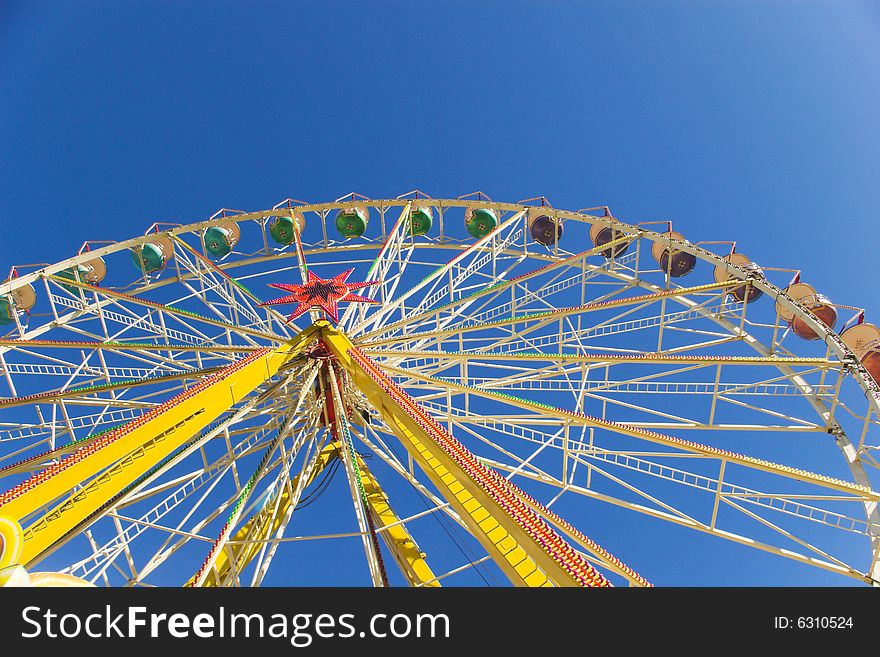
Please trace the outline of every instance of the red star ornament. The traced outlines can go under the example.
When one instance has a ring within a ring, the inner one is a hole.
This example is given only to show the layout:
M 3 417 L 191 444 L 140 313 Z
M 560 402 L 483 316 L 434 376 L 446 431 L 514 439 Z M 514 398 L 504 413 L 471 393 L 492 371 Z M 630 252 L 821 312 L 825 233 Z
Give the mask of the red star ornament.
M 308 272 L 308 282 L 301 284 L 269 284 L 269 287 L 280 289 L 290 293 L 286 296 L 260 303 L 259 306 L 268 306 L 295 303 L 299 304 L 287 318 L 287 322 L 291 322 L 313 308 L 320 308 L 332 319 L 334 323 L 338 323 L 338 303 L 343 302 L 379 303 L 375 300 L 351 292 L 380 283 L 380 281 L 349 283 L 345 282 L 355 269 L 351 268 L 329 279 L 322 279 L 311 271 Z

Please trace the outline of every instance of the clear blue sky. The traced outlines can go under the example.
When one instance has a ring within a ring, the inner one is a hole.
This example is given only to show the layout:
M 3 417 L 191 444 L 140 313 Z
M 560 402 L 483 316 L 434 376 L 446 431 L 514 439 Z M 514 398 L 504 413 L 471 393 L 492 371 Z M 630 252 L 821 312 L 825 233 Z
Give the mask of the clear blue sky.
M 516 200 L 544 194 L 558 207 L 572 209 L 606 203 L 624 220 L 672 219 L 690 240 L 737 239 L 740 250 L 765 266 L 801 267 L 807 281 L 838 302 L 868 307 L 868 319 L 880 324 L 880 293 L 875 283 L 880 199 L 880 3 L 858 2 L 312 2 L 5 2 L 0 13 L 0 275 L 13 264 L 54 261 L 73 254 L 85 239 L 121 239 L 142 233 L 153 220 L 188 222 L 207 217 L 221 206 L 256 211 L 289 196 L 317 203 L 354 191 L 374 197 L 393 197 L 418 186 L 433 196 L 456 196 L 481 189 L 497 200 Z
M 607 204 L 624 219 L 672 218 L 691 239 L 738 239 L 742 250 L 762 264 L 804 267 L 808 280 L 840 302 L 880 307 L 880 295 L 870 280 L 879 245 L 875 230 L 880 204 L 880 4 L 849 2 L 377 2 L 7 2 L 0 4 L 0 221 L 0 272 L 17 262 L 50 261 L 73 253 L 84 239 L 119 239 L 140 233 L 155 219 L 189 222 L 223 207 L 260 210 L 288 196 L 321 202 L 354 190 L 373 197 L 394 196 L 418 186 L 434 196 L 463 194 L 480 188 L 496 199 L 513 200 L 544 194 L 559 208 Z

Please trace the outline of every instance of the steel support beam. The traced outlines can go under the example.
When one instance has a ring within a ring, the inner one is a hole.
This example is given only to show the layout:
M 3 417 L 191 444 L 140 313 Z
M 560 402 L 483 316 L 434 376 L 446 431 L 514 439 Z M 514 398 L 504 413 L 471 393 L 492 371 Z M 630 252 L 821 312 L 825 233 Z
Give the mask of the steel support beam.
M 217 374 L 116 429 L 0 495 L 0 514 L 21 521 L 62 497 L 67 497 L 39 517 L 25 529 L 21 563 L 29 567 L 61 545 L 77 531 L 93 521 L 121 492 L 155 467 L 229 408 L 243 399 L 276 373 L 315 339 L 318 330 L 311 327 L 276 349 L 259 351 L 220 370 Z

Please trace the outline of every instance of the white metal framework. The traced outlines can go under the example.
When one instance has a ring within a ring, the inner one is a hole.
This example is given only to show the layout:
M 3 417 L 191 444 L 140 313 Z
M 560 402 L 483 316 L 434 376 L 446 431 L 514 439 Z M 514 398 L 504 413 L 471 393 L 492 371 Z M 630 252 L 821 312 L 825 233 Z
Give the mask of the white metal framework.
M 783 291 L 790 274 L 756 276 L 705 247 L 606 216 L 537 206 L 564 231 L 547 247 L 528 230 L 535 205 L 474 198 L 432 199 L 418 193 L 385 200 L 346 197 L 333 203 L 305 204 L 290 199 L 263 213 L 224 210 L 208 220 L 186 225 L 158 225 L 142 236 L 118 243 L 87 244 L 80 254 L 47 267 L 19 267 L 0 288 L 0 298 L 15 308 L 16 292 L 32 285 L 38 302 L 0 329 L 0 490 L 6 490 L 258 349 L 281 345 L 321 316 L 313 311 L 289 325 L 277 308 L 261 307 L 271 282 L 299 282 L 310 269 L 327 278 L 354 266 L 356 279 L 382 282 L 361 292 L 379 302 L 344 306 L 338 329 L 482 463 L 520 487 L 552 514 L 544 518 L 615 585 L 641 583 L 593 547 L 588 535 L 657 584 L 728 582 L 752 550 L 772 555 L 805 583 L 847 581 L 823 578 L 826 571 L 872 585 L 880 581 L 879 467 L 880 388 L 835 332 Z M 504 584 L 505 576 L 461 516 L 419 468 L 363 392 L 312 358 L 296 358 L 116 497 L 40 561 L 40 567 L 106 585 L 413 584 Z M 695 568 L 683 578 L 652 578 L 658 541 L 669 541 L 685 554 L 692 543 Z M 132 264 L 132 250 L 160 239 L 174 246 L 165 268 L 146 274 Z M 653 244 L 697 257 L 694 273 L 674 279 L 650 256 Z M 230 253 L 217 259 L 204 247 L 205 230 L 232 222 L 241 232 Z M 367 210 L 369 221 L 364 236 L 346 239 L 336 234 L 336 213 L 356 205 Z M 588 239 L 592 225 L 610 225 L 627 252 L 607 258 Z M 492 210 L 498 224 L 482 238 L 467 236 L 463 218 L 478 209 Z M 269 225 L 279 216 L 304 221 L 289 245 L 274 242 Z M 107 276 L 97 285 L 67 273 L 100 257 L 107 266 Z M 800 340 L 777 313 L 777 305 L 817 334 L 818 340 Z M 434 223 L 425 235 L 412 235 L 413 212 L 428 208 Z M 332 409 L 344 409 L 347 440 L 330 431 Z M 758 299 L 737 300 L 730 291 L 745 284 L 763 293 Z M 705 545 L 728 545 L 710 567 Z M 732 276 L 719 284 L 712 277 L 717 267 Z M 730 549 L 743 556 L 728 567 Z M 46 510 L 19 520 L 26 526 Z

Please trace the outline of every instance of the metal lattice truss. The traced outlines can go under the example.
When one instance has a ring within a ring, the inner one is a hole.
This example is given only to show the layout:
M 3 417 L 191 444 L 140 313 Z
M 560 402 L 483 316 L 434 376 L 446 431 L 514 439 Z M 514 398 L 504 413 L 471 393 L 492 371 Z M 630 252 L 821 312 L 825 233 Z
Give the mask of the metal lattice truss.
M 417 196 L 390 200 L 347 199 L 315 206 L 288 201 L 265 213 L 222 212 L 204 223 L 160 227 L 126 242 L 96 245 L 56 265 L 18 270 L 0 289 L 0 298 L 14 304 L 16 290 L 32 286 L 39 302 L 26 312 L 15 312 L 0 339 L 0 372 L 6 388 L 0 403 L 0 512 L 24 527 L 24 564 L 107 585 L 234 586 L 317 581 L 321 571 L 348 557 L 366 561 L 334 575 L 361 584 L 519 584 L 648 583 L 610 552 L 638 570 L 659 520 L 687 545 L 688 529 L 803 565 L 802 577 L 825 570 L 875 585 L 880 578 L 878 385 L 834 332 L 781 290 L 785 282 L 754 276 L 703 247 L 606 217 L 542 208 L 566 233 L 549 248 L 530 237 L 530 205 Z M 269 282 L 305 280 L 309 269 L 328 277 L 352 266 L 359 280 L 380 280 L 362 293 L 380 303 L 345 306 L 337 331 L 324 326 L 315 310 L 289 325 L 278 310 L 261 306 Z M 662 271 L 649 252 L 656 243 L 697 257 L 695 273 L 676 279 Z M 333 239 L 335 213 L 356 204 L 373 217 L 364 238 Z M 174 246 L 165 268 L 147 274 L 132 266 L 130 253 L 160 237 Z M 205 230 L 235 221 L 242 234 L 231 253 L 216 259 L 203 246 Z M 587 238 L 591 225 L 612 223 L 625 253 L 607 258 Z M 492 210 L 498 224 L 482 238 L 463 238 L 462 215 L 479 209 Z M 280 217 L 305 220 L 288 245 L 273 244 L 269 227 Z M 107 279 L 93 283 L 68 273 L 98 257 L 107 263 Z M 813 342 L 794 336 L 774 309 L 781 307 L 818 334 Z M 413 237 L 410 218 L 419 207 L 433 213 L 434 232 Z M 757 300 L 737 300 L 730 291 L 745 284 L 763 293 Z M 710 276 L 720 266 L 731 276 L 722 283 Z M 609 517 L 624 532 L 602 529 Z M 352 501 L 328 509 L 339 495 Z

